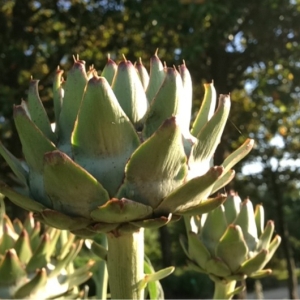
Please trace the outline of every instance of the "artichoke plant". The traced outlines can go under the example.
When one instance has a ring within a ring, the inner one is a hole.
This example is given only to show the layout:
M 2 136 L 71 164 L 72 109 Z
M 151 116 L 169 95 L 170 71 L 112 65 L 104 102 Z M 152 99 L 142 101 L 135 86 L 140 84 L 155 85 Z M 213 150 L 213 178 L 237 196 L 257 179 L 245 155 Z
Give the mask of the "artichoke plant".
M 270 274 L 273 270 L 264 268 L 271 258 L 281 242 L 281 238 L 277 235 L 272 239 L 274 231 L 274 222 L 269 220 L 264 228 L 264 210 L 262 205 L 257 205 L 254 211 L 251 200 L 247 199 L 242 202 L 239 196 L 235 193 L 231 193 L 223 204 L 217 208 L 199 217 L 195 216 L 190 218 L 190 223 L 186 222 L 188 230 L 188 242 L 187 246 L 182 238 L 181 243 L 189 259 L 188 262 L 190 267 L 196 271 L 208 274 L 215 284 L 215 288 L 214 299 L 229 299 L 244 288 L 243 285 L 235 289 L 236 281 L 242 280 L 247 277 L 256 278 L 260 278 Z
M 69 232 L 47 227 L 43 234 L 39 222 L 35 222 L 31 212 L 23 224 L 18 218 L 12 222 L 5 212 L 4 201 L 0 198 L 0 299 L 38 299 L 59 298 L 63 299 L 63 295 L 69 298 L 76 298 L 80 296 L 79 290 L 77 286 L 86 281 L 92 275 L 89 271 L 93 264 L 91 261 L 83 267 L 75 269 L 73 265 L 73 261 L 81 248 L 83 240 L 79 239 L 75 240 L 75 236 Z
M 203 103 L 191 127 L 192 85 L 190 74 L 185 64 L 170 68 L 163 66 L 156 52 L 150 61 L 150 75 L 140 61 L 135 65 L 125 58 L 117 65 L 110 57 L 100 76 L 92 66 L 86 71 L 85 62 L 76 57 L 65 82 L 62 76 L 63 71 L 58 68 L 54 79 L 53 96 L 56 127 L 53 131 L 38 93 L 38 80 L 31 80 L 27 100 L 14 107 L 14 120 L 20 138 L 26 163 L 20 163 L 1 143 L 0 152 L 16 175 L 28 189 L 28 194 L 21 194 L 4 184 L 0 184 L 0 191 L 16 204 L 34 213 L 35 218 L 53 227 L 68 230 L 79 236 L 92 237 L 100 233 L 106 233 L 108 238 L 108 268 L 111 293 L 113 298 L 143 298 L 143 291 L 137 283 L 143 280 L 143 228 L 156 228 L 178 219 L 182 216 L 204 213 L 223 203 L 226 197 L 222 195 L 212 198 L 208 197 L 232 180 L 234 172 L 231 168 L 250 151 L 254 140 L 248 140 L 225 160 L 222 166 L 211 166 L 211 159 L 219 142 L 230 111 L 230 95 L 220 95 L 216 111 L 216 93 L 213 84 L 206 84 Z

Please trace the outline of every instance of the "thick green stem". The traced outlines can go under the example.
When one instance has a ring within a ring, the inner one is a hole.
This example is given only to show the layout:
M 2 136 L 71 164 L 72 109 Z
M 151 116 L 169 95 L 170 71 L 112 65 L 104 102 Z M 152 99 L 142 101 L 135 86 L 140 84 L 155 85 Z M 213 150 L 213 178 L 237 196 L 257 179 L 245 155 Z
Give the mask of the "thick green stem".
M 235 290 L 236 282 L 237 281 L 231 281 L 227 283 L 220 281 L 214 281 L 215 287 L 213 299 L 232 299 L 233 294 L 231 293 Z
M 111 233 L 107 234 L 108 246 L 107 265 L 109 277 L 109 284 L 112 299 L 144 299 L 144 290 L 139 288 L 138 287 L 138 282 L 144 278 L 144 230 L 140 229 L 139 231 L 119 235 L 115 235 Z

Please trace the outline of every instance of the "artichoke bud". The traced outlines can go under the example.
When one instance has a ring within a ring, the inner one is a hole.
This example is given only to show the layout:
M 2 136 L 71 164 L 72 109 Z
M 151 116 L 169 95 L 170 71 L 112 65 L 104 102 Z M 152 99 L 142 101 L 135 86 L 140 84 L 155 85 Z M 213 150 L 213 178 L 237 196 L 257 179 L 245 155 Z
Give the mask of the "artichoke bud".
M 260 227 L 261 224 L 256 222 L 256 217 L 253 210 L 252 202 L 248 199 L 242 202 L 236 193 L 232 193 L 227 198 L 228 204 L 225 200 L 224 204 L 202 216 L 200 222 L 193 216 L 192 226 L 187 223 L 188 227 L 195 232 L 188 232 L 188 241 L 187 246 L 182 242 L 185 251 L 189 259 L 189 264 L 195 269 L 208 274 L 212 278 L 228 282 L 238 277 L 254 277 L 266 275 L 271 272 L 263 269 L 272 257 L 279 245 L 281 240 L 279 236 L 272 237 L 274 230 L 274 225 L 273 221 L 268 221 L 261 234 L 257 237 L 257 223 Z M 259 207 L 260 215 L 260 219 L 264 219 L 263 210 Z
M 225 195 L 209 197 L 233 179 L 235 173 L 232 167 L 250 151 L 254 143 L 250 139 L 226 158 L 222 166 L 212 166 L 212 159 L 220 139 L 230 111 L 230 99 L 228 95 L 221 95 L 216 111 L 216 92 L 212 84 L 206 84 L 204 100 L 190 132 L 192 84 L 190 74 L 184 62 L 177 70 L 163 65 L 156 53 L 150 60 L 150 71 L 148 84 L 148 74 L 140 61 L 134 66 L 124 57 L 118 65 L 109 57 L 100 77 L 93 66 L 86 72 L 85 62 L 74 56 L 74 65 L 66 76 L 66 82 L 62 77 L 63 71 L 58 68 L 54 77 L 53 92 L 55 119 L 55 131 L 51 126 L 38 95 L 38 81 L 31 80 L 28 101 L 14 107 L 14 119 L 21 142 L 25 161 L 20 161 L 0 143 L 0 153 L 18 178 L 27 188 L 26 192 L 22 193 L 0 182 L 0 191 L 15 203 L 23 208 L 33 212 L 36 219 L 58 229 L 65 229 L 81 236 L 91 237 L 101 232 L 135 230 L 140 227 L 156 228 L 177 220 L 182 216 L 190 216 L 206 213 L 219 206 L 225 201 Z M 37 249 L 37 234 L 40 228 L 34 227 L 29 235 L 30 241 L 36 243 L 32 253 Z M 245 228 L 240 224 L 244 234 L 253 235 L 250 222 Z M 34 239 L 30 236 L 35 232 Z
M 19 220 L 12 223 L 6 214 L 3 200 L 1 198 L 0 203 L 0 225 L 3 233 L 0 237 L 0 245 L 2 245 L 7 231 L 14 235 L 9 248 L 0 250 L 0 299 L 39 299 L 52 298 L 68 292 L 73 289 L 73 295 L 76 297 L 79 291 L 77 287 L 72 283 L 73 275 L 79 272 L 88 276 L 76 284 L 82 284 L 92 274 L 88 273 L 92 265 L 87 268 L 85 265 L 82 273 L 80 268 L 75 269 L 72 262 L 81 247 L 83 240 L 74 241 L 74 235 L 56 229 L 45 227 L 45 233 L 41 235 L 41 229 L 34 220 L 31 213 L 23 223 Z M 59 237 L 66 234 L 68 239 L 61 244 Z M 71 258 L 69 257 L 72 247 L 76 250 Z M 16 223 L 19 231 L 19 234 L 14 227 Z

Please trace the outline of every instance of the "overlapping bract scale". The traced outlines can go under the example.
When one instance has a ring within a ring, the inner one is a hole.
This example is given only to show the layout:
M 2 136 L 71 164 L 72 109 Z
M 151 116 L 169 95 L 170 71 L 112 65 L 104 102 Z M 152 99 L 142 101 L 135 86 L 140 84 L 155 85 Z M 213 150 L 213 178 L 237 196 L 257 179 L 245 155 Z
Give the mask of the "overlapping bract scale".
M 52 130 L 39 96 L 36 79 L 31 81 L 27 102 L 15 107 L 14 112 L 15 123 L 21 140 L 25 161 L 19 161 L 0 142 L 0 152 L 20 181 L 27 186 L 26 192 L 22 194 L 4 184 L 0 184 L 0 190 L 14 202 L 26 209 L 34 211 L 37 219 L 58 228 L 70 230 L 80 235 L 92 236 L 98 232 L 103 232 L 140 227 L 159 227 L 184 215 L 189 216 L 207 212 L 221 205 L 225 199 L 224 195 L 209 197 L 229 182 L 234 176 L 233 166 L 247 154 L 253 146 L 253 140 L 248 140 L 225 160 L 223 166 L 212 166 L 211 161 L 222 134 L 230 109 L 230 99 L 228 95 L 220 95 L 218 107 L 215 111 L 216 93 L 213 84 L 205 84 L 204 100 L 195 120 L 191 121 L 192 93 L 192 81 L 186 64 L 170 68 L 162 64 L 156 53 L 150 60 L 150 75 L 140 60 L 135 64 L 124 58 L 118 65 L 109 57 L 106 65 L 99 77 L 93 66 L 86 72 L 85 62 L 75 56 L 73 68 L 67 73 L 66 80 L 62 78 L 63 71 L 58 68 L 55 74 L 53 86 L 53 94 L 55 119 L 55 129 Z

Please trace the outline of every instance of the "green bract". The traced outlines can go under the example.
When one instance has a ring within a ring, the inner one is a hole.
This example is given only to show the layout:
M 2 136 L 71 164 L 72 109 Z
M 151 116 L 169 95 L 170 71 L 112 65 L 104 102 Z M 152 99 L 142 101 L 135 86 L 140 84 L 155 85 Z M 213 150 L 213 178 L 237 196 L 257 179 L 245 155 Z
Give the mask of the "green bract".
M 78 286 L 87 280 L 92 275 L 89 271 L 93 264 L 92 261 L 80 269 L 74 269 L 73 261 L 82 247 L 83 240 L 76 240 L 74 235 L 66 231 L 62 231 L 52 228 L 46 228 L 43 234 L 39 222 L 35 222 L 31 212 L 23 224 L 18 218 L 12 222 L 5 213 L 4 202 L 0 198 L 0 299 L 42 299 L 66 296 L 76 298 L 79 294 Z
M 68 74 L 66 82 L 62 79 L 63 70 L 57 69 L 53 87 L 53 94 L 56 129 L 52 132 L 50 123 L 38 94 L 38 81 L 32 80 L 29 88 L 28 101 L 14 107 L 14 120 L 21 142 L 26 164 L 19 162 L 1 143 L 0 152 L 17 176 L 29 189 L 28 195 L 21 194 L 4 184 L 0 184 L 0 191 L 18 205 L 33 212 L 39 220 L 56 228 L 69 230 L 78 235 L 91 236 L 99 232 L 124 231 L 131 231 L 141 227 L 158 227 L 178 218 L 182 215 L 191 215 L 206 212 L 218 206 L 225 200 L 225 195 L 209 199 L 211 194 L 217 191 L 234 177 L 234 171 L 230 169 L 250 151 L 253 145 L 253 140 L 248 140 L 225 160 L 222 166 L 210 166 L 211 159 L 219 142 L 230 111 L 230 99 L 228 95 L 220 95 L 218 107 L 215 112 L 216 94 L 213 84 L 206 84 L 204 100 L 190 131 L 192 95 L 191 77 L 184 63 L 177 69 L 164 67 L 156 54 L 151 59 L 149 76 L 140 60 L 136 66 L 124 58 L 117 66 L 110 58 L 100 77 L 92 67 L 86 72 L 85 63 L 77 58 Z
M 227 283 L 232 281 L 241 280 L 247 277 L 258 278 L 272 273 L 270 269 L 263 269 L 273 255 L 280 243 L 281 239 L 277 234 L 272 241 L 274 229 L 274 222 L 269 220 L 264 228 L 264 211 L 262 205 L 257 205 L 255 211 L 251 202 L 248 198 L 242 202 L 237 195 L 231 194 L 224 203 L 214 210 L 200 217 L 192 217 L 191 222 L 189 226 L 190 230 L 188 234 L 188 246 L 181 240 L 184 249 L 189 259 L 189 265 L 197 271 L 209 274 L 211 279 L 216 282 L 221 281 Z

